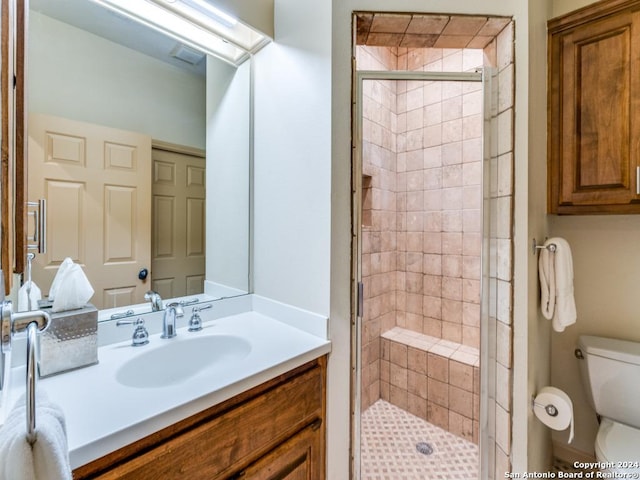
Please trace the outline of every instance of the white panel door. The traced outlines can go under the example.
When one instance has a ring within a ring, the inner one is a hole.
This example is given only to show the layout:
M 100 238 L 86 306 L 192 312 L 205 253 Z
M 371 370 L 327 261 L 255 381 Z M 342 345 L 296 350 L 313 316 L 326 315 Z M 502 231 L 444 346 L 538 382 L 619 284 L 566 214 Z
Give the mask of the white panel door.
M 28 186 L 30 199 L 46 198 L 47 202 L 47 253 L 36 257 L 33 270 L 33 279 L 46 295 L 60 263 L 67 257 L 82 266 L 95 291 L 91 302 L 100 309 L 116 307 L 144 302 L 144 295 L 150 284 L 150 277 L 143 281 L 138 278 L 139 270 L 150 267 L 151 235 L 151 138 L 145 135 L 41 114 L 31 114 L 29 120 L 29 161 Z

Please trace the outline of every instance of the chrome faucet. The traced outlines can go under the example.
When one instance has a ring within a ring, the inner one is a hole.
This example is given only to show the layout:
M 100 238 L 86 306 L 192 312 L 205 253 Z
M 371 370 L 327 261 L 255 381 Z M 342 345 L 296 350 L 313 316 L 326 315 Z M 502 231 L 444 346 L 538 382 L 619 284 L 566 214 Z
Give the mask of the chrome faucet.
M 179 304 L 174 302 L 169 304 L 166 309 L 164 314 L 163 321 L 163 332 L 160 338 L 164 338 L 168 339 L 176 336 L 176 318 L 184 317 L 184 312 L 182 308 Z
M 144 300 L 150 301 L 152 309 L 152 311 L 158 311 L 163 310 L 163 304 L 162 299 L 158 293 L 152 290 L 149 291 L 144 294 Z

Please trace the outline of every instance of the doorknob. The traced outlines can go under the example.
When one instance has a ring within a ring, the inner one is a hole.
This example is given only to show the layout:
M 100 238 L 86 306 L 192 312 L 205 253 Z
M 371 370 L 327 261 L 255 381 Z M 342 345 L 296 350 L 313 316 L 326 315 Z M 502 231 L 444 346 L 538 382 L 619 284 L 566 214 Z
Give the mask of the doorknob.
M 139 271 L 138 275 L 138 279 L 145 281 L 148 275 L 148 269 L 144 268 L 143 268 Z

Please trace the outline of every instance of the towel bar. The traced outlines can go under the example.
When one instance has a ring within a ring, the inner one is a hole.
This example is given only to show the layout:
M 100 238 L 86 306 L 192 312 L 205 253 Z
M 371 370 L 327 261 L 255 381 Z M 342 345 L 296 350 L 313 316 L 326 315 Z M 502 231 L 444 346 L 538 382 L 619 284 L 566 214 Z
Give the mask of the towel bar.
M 532 241 L 532 251 L 534 255 L 536 254 L 537 250 L 547 249 L 548 250 L 553 253 L 557 250 L 557 246 L 554 242 L 548 245 L 538 245 L 536 240 L 535 237 Z
M 11 301 L 2 301 L 0 305 L 0 350 L 5 353 L 11 351 L 11 340 L 13 335 L 23 331 L 27 332 L 26 399 L 26 414 L 27 432 L 26 437 L 29 443 L 33 444 L 36 440 L 37 434 L 36 430 L 35 411 L 36 401 L 35 397 L 36 379 L 36 363 L 37 333 L 45 330 L 50 325 L 50 318 L 49 314 L 40 310 L 18 313 L 14 313 Z
M 36 345 L 38 328 L 38 324 L 34 321 L 29 324 L 27 328 L 27 353 L 26 376 L 26 390 L 27 388 L 26 401 L 27 440 L 31 445 L 37 440 L 36 421 Z

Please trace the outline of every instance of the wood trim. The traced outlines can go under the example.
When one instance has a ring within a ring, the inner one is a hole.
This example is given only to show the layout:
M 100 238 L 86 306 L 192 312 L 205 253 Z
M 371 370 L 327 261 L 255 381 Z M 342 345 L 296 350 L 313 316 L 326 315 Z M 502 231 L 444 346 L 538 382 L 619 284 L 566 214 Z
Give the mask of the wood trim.
M 575 462 L 588 463 L 595 463 L 596 459 L 594 453 L 585 452 L 569 446 L 563 443 L 553 441 L 553 447 L 554 457 L 565 462 L 572 464 Z
M 163 444 L 207 423 L 213 419 L 245 404 L 259 396 L 264 395 L 273 390 L 294 379 L 302 376 L 314 369 L 321 368 L 322 379 L 324 386 L 326 381 L 326 359 L 323 357 L 307 363 L 301 366 L 223 402 L 144 438 L 74 470 L 73 475 L 74 480 L 81 480 L 93 478 L 106 473 L 117 466 L 125 464 Z M 323 415 L 326 407 L 325 390 L 322 394 L 323 404 Z M 322 421 L 323 427 L 326 422 Z
M 327 382 L 328 356 L 325 355 L 317 359 L 318 364 L 321 369 L 323 390 L 322 399 L 322 421 L 320 426 L 321 430 L 321 439 L 320 450 L 322 453 L 322 460 L 320 463 L 320 469 L 318 473 L 319 474 L 318 479 L 326 479 L 326 469 L 327 433 L 327 415 L 326 411 L 327 405 L 327 387 L 326 389 Z
M 591 4 L 558 17 L 549 20 L 547 24 L 549 33 L 556 33 L 563 30 L 574 27 L 626 10 L 640 10 L 640 0 L 605 0 Z
M 201 157 L 206 157 L 206 151 L 198 148 L 182 145 L 172 143 L 153 139 L 152 142 L 152 149 L 162 150 L 165 151 L 182 154 Z
M 0 226 L 1 230 L 0 237 L 0 266 L 3 272 L 5 289 L 4 294 L 10 294 L 13 265 L 13 256 L 12 227 L 13 219 L 12 204 L 11 169 L 13 114 L 13 28 L 14 14 L 13 7 L 14 1 L 3 1 L 1 3 L 1 38 L 0 55 L 1 59 L 0 72 L 0 106 L 2 114 L 2 124 L 0 128 L 0 213 L 1 217 Z

